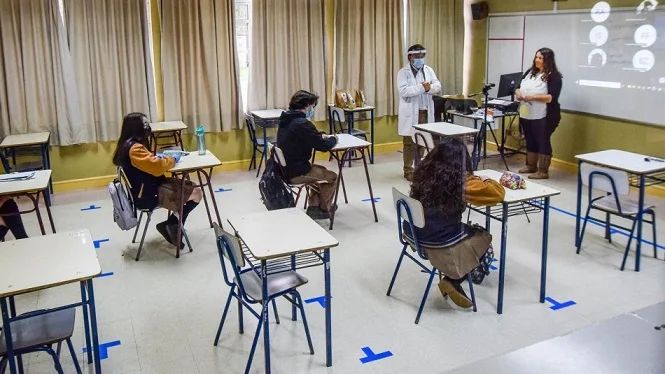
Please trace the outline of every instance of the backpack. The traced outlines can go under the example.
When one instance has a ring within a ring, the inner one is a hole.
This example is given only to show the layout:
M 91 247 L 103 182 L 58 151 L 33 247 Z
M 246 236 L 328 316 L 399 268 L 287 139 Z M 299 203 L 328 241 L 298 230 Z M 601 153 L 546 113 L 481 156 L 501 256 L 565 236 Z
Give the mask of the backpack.
M 274 210 L 295 207 L 295 201 L 292 192 L 287 186 L 275 161 L 273 155 L 271 155 L 266 162 L 266 166 L 259 182 L 259 189 L 261 196 L 261 200 L 268 210 Z
M 114 221 L 118 226 L 121 229 L 125 231 L 132 229 L 138 225 L 136 212 L 128 194 L 118 178 L 115 178 L 113 182 L 109 183 L 108 188 L 113 204 L 113 215 Z

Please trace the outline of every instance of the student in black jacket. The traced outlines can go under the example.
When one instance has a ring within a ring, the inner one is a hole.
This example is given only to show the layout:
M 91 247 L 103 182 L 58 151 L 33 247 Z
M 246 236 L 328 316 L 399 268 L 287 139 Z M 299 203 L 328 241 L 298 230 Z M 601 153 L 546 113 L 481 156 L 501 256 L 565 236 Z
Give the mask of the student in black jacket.
M 314 219 L 327 219 L 331 211 L 334 197 L 337 174 L 319 165 L 309 164 L 313 151 L 330 151 L 337 143 L 337 138 L 320 132 L 309 119 L 313 116 L 315 107 L 318 102 L 318 95 L 306 91 L 300 90 L 293 95 L 289 104 L 289 110 L 283 113 L 280 118 L 277 139 L 277 145 L 283 152 L 286 164 L 284 170 L 285 178 L 294 184 L 307 183 L 317 181 L 325 181 L 326 183 L 319 184 L 318 191 L 310 190 L 307 214 Z

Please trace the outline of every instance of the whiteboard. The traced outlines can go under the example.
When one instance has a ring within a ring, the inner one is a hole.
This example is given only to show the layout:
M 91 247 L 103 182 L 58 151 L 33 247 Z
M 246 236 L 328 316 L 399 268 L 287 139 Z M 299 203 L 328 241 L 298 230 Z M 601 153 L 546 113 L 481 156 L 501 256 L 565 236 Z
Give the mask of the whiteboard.
M 493 17 L 489 19 L 489 39 L 523 39 L 524 23 L 524 16 L 507 16 L 505 17 Z
M 562 109 L 664 126 L 663 116 L 657 110 L 665 101 L 665 6 L 654 11 L 638 13 L 635 7 L 627 8 L 612 8 L 606 17 L 600 18 L 589 8 L 571 12 L 550 12 L 489 15 L 486 80 L 497 85 L 490 93 L 496 94 L 500 75 L 521 71 L 530 67 L 536 51 L 545 46 L 555 51 L 557 65 L 563 76 L 563 88 L 559 99 Z M 651 29 L 651 41 L 645 44 L 639 40 L 639 34 L 643 40 L 647 39 L 642 30 L 646 27 Z M 605 37 L 596 40 L 599 28 L 605 30 Z M 645 63 L 644 53 L 650 54 L 650 62 Z M 520 26 L 523 30 L 523 39 L 519 41 L 520 31 Z M 517 54 L 521 56 L 519 66 L 515 60 Z
M 488 40 L 488 55 L 495 57 L 488 63 L 487 68 L 486 82 L 496 84 L 490 91 L 490 97 L 496 97 L 498 90 L 500 75 L 505 74 L 514 73 L 522 71 L 523 51 L 523 40 Z

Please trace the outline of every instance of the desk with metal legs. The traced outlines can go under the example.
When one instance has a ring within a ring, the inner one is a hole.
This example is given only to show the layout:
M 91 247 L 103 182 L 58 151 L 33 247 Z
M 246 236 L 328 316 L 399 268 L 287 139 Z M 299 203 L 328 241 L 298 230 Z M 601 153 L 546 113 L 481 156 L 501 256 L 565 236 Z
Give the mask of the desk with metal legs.
M 338 246 L 339 242 L 317 223 L 298 208 L 288 208 L 276 210 L 230 217 L 228 221 L 246 248 L 245 254 L 259 261 L 261 269 L 263 301 L 262 310 L 264 321 L 263 327 L 264 337 L 265 373 L 271 373 L 270 355 L 269 314 L 270 307 L 268 303 L 267 276 L 281 272 L 322 265 L 324 270 L 326 351 L 326 367 L 332 366 L 332 324 L 331 299 L 330 248 Z M 295 321 L 296 310 L 294 305 L 292 311 L 292 317 Z
M 499 265 L 499 279 L 497 309 L 498 314 L 503 314 L 503 302 L 507 252 L 508 226 L 508 217 L 523 215 L 543 211 L 543 227 L 541 247 L 541 273 L 539 302 L 545 303 L 546 289 L 547 259 L 548 253 L 550 196 L 560 195 L 560 191 L 532 182 L 528 180 L 526 189 L 515 190 L 507 189 L 502 203 L 494 207 L 487 207 L 483 208 L 468 206 L 472 210 L 486 216 L 486 228 L 489 233 L 491 218 L 501 222 L 502 228 Z M 479 170 L 474 175 L 485 176 L 499 182 L 502 173 L 494 170 Z

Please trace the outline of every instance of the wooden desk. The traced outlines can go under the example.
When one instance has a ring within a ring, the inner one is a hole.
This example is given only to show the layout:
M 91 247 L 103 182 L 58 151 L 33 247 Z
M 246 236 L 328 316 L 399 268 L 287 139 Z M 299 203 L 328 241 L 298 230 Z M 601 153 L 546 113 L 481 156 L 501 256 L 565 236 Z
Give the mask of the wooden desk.
M 633 373 L 665 373 L 665 360 L 662 355 L 665 350 L 665 332 L 654 329 L 654 325 L 636 316 L 639 312 L 624 314 L 614 318 L 594 324 L 588 327 L 507 353 L 470 364 L 448 372 L 450 374 L 472 374 L 481 373 L 514 374 L 528 374 L 537 373 L 544 374 Z
M 332 366 L 332 327 L 330 277 L 330 260 L 329 249 L 338 246 L 339 242 L 318 224 L 297 208 L 287 208 L 278 210 L 242 215 L 232 216 L 228 221 L 254 258 L 261 262 L 261 270 L 263 282 L 264 340 L 264 348 L 266 373 L 270 373 L 270 357 L 269 316 L 267 305 L 267 285 L 265 281 L 269 274 L 270 261 L 291 256 L 291 269 L 298 269 L 298 256 L 310 254 L 319 258 L 324 269 L 325 291 L 326 366 Z
M 25 211 L 20 211 L 18 214 L 30 213 L 34 211 L 36 214 L 42 235 L 46 234 L 39 206 L 39 202 L 40 194 L 46 198 L 51 180 L 51 170 L 36 170 L 34 174 L 33 178 L 25 180 L 9 181 L 4 182 L 0 180 L 0 196 L 6 196 L 13 197 L 26 196 L 33 202 L 33 209 Z M 56 232 L 49 204 L 45 204 L 48 217 L 53 233 Z
M 183 155 L 180 160 L 173 168 L 169 170 L 173 175 L 173 177 L 181 180 L 181 202 L 187 202 L 188 196 L 184 196 L 184 188 L 185 182 L 189 177 L 189 173 L 196 173 L 199 183 L 194 187 L 200 187 L 203 194 L 203 199 L 211 228 L 213 227 L 213 223 L 209 205 L 205 190 L 207 185 L 212 201 L 212 205 L 215 211 L 217 222 L 221 222 L 220 216 L 211 182 L 211 175 L 214 168 L 223 164 L 217 157 L 207 149 L 205 155 L 199 155 L 198 152 L 191 152 L 187 155 Z M 182 240 L 182 234 L 183 226 L 181 220 L 179 220 L 176 245 L 176 258 L 180 257 L 180 248 Z M 181 205 L 178 217 L 182 217 L 183 213 L 184 205 Z M 190 245 L 190 252 L 193 250 Z
M 370 142 L 371 144 L 369 153 L 370 163 L 374 164 L 374 144 L 375 122 L 375 107 L 368 105 L 361 107 L 350 109 L 352 108 L 338 108 L 333 105 L 328 105 L 329 125 L 330 134 L 334 134 L 334 126 L 332 112 L 335 108 L 343 111 L 345 115 L 345 119 L 347 122 L 347 128 L 348 134 L 352 134 L 354 127 L 354 122 L 367 121 L 367 119 L 363 120 L 355 120 L 355 114 L 357 113 L 370 112 Z
M 181 150 L 184 150 L 181 132 L 187 129 L 187 126 L 181 121 L 167 121 L 165 122 L 160 122 L 150 123 L 152 133 L 151 140 L 153 153 L 157 153 L 157 149 L 158 145 L 167 146 L 180 146 Z M 165 143 L 158 144 L 158 139 L 167 139 L 172 137 L 173 141 Z
M 34 133 L 11 135 L 4 138 L 0 146 L 7 154 L 11 153 L 13 165 L 16 166 L 16 149 L 22 149 L 39 148 L 41 153 L 42 163 L 41 167 L 45 170 L 51 169 L 49 148 L 50 136 L 50 132 L 42 132 L 38 133 Z M 49 181 L 49 194 L 45 195 L 45 200 L 47 205 L 51 205 L 50 194 L 53 190 L 52 185 L 52 181 Z
M 351 160 L 351 154 L 357 151 L 361 157 L 354 159 L 361 159 L 363 162 L 369 193 L 375 221 L 378 222 L 378 218 L 368 169 L 366 157 L 365 153 L 372 144 L 357 137 L 347 134 L 336 134 L 338 141 L 334 148 L 331 149 L 330 154 L 337 161 L 338 167 L 338 177 L 336 183 L 336 189 L 333 206 L 337 204 L 339 193 L 340 182 L 341 183 L 346 204 L 348 200 L 343 178 L 343 165 L 346 160 Z M 330 225 L 329 229 L 332 230 L 336 213 L 334 210 L 330 215 Z
M 457 125 L 449 122 L 437 122 L 431 123 L 414 125 L 415 129 L 441 137 L 454 137 L 473 136 L 473 149 L 471 153 L 473 168 L 476 169 L 479 162 L 480 157 L 478 145 L 478 135 L 479 131 L 477 129 L 473 129 L 469 127 Z M 420 160 L 418 151 L 416 148 L 416 159 L 417 164 Z
M 85 338 L 89 363 L 93 361 L 94 352 L 95 373 L 101 373 L 101 369 L 94 293 L 92 280 L 102 272 L 89 230 L 81 230 L 0 243 L 0 252 L 2 256 L 0 263 L 0 307 L 2 311 L 3 326 L 11 373 L 16 373 L 17 369 L 14 361 L 11 335 L 11 322 L 18 320 L 22 317 L 15 318 L 15 311 L 13 307 L 13 296 L 73 283 L 80 282 L 82 301 L 54 309 L 66 309 L 79 306 L 83 307 Z M 8 297 L 12 306 L 10 314 L 7 304 Z
M 581 216 L 582 184 L 581 167 L 582 163 L 588 163 L 614 169 L 621 170 L 633 175 L 631 183 L 633 186 L 638 188 L 639 193 L 637 223 L 636 257 L 635 262 L 635 271 L 640 271 L 640 263 L 643 228 L 643 210 L 645 202 L 645 190 L 646 186 L 665 183 L 665 162 L 655 161 L 646 161 L 650 156 L 619 150 L 612 149 L 598 152 L 594 152 L 575 156 L 578 161 L 577 204 L 575 242 L 577 248 L 580 248 L 580 224 Z
M 267 131 L 268 128 L 277 128 L 279 119 L 284 110 L 280 109 L 268 109 L 264 110 L 258 110 L 250 111 L 250 113 L 255 119 L 255 125 L 261 128 L 263 133 L 263 143 L 264 145 L 268 144 L 268 140 Z M 269 156 L 268 152 L 264 152 L 264 160 L 266 163 Z M 258 169 L 257 171 L 257 177 L 258 175 Z
M 531 214 L 543 211 L 543 226 L 541 246 L 541 259 L 540 302 L 545 303 L 548 245 L 550 197 L 561 194 L 558 190 L 527 180 L 526 189 L 514 190 L 505 188 L 505 197 L 501 204 L 494 207 L 486 207 L 482 208 L 469 205 L 469 209 L 486 216 L 486 230 L 490 232 L 490 220 L 494 219 L 501 222 L 502 226 L 499 266 L 499 278 L 497 311 L 498 315 L 503 313 L 503 301 L 507 246 L 507 232 L 508 217 Z M 485 176 L 499 182 L 502 172 L 492 170 L 478 170 L 474 175 Z
M 509 170 L 508 166 L 505 160 L 506 153 L 505 142 L 506 144 L 505 129 L 505 119 L 510 116 L 511 120 L 511 125 L 514 119 L 519 117 L 519 113 L 515 112 L 510 112 L 494 115 L 489 119 L 487 123 L 483 122 L 484 118 L 484 115 L 466 114 L 453 110 L 448 110 L 447 113 L 451 118 L 455 116 L 463 118 L 472 119 L 474 124 L 474 128 L 478 130 L 478 121 L 481 121 L 479 135 L 477 138 L 477 144 L 474 144 L 474 150 L 476 146 L 480 155 L 481 146 L 482 150 L 483 158 L 487 159 L 487 130 L 489 130 L 498 149 L 500 157 L 501 157 L 507 170 Z M 495 122 L 496 124 L 498 119 L 501 119 L 501 142 L 499 142 L 493 128 L 490 123 Z M 474 167 L 475 171 L 477 168 L 477 163 Z

